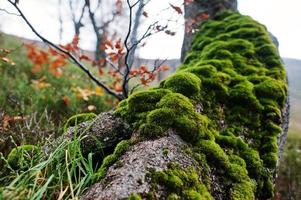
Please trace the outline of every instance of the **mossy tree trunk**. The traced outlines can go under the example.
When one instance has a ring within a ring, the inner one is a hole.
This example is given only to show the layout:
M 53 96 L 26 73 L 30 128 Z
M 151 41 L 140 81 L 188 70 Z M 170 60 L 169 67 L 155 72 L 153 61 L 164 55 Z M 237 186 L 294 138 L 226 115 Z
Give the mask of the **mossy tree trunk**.
M 187 4 L 184 4 L 185 14 L 185 29 L 182 48 L 181 53 L 181 61 L 183 61 L 186 55 L 190 48 L 194 34 L 200 25 L 203 21 L 202 14 L 208 14 L 208 18 L 213 18 L 217 13 L 222 11 L 224 10 L 228 10 L 237 11 L 237 0 L 196 0 L 191 3 Z
M 273 181 L 275 177 L 278 158 L 284 143 L 288 124 L 288 106 L 286 74 L 276 46 L 266 28 L 249 17 L 230 11 L 215 15 L 215 12 L 228 8 L 236 9 L 236 1 L 219 1 L 223 4 L 210 4 L 208 11 L 212 19 L 203 23 L 196 33 L 189 51 L 178 71 L 164 81 L 157 87 L 141 92 L 136 93 L 120 103 L 114 112 L 103 114 L 91 124 L 84 124 L 80 129 L 90 128 L 82 145 L 86 153 L 102 151 L 107 155 L 104 159 L 100 155 L 101 165 L 95 177 L 95 183 L 80 199 L 224 199 L 241 200 L 270 199 L 274 191 Z M 105 146 L 93 145 L 95 139 Z M 206 1 L 195 1 L 204 7 Z M 72 136 L 72 131 L 68 134 Z

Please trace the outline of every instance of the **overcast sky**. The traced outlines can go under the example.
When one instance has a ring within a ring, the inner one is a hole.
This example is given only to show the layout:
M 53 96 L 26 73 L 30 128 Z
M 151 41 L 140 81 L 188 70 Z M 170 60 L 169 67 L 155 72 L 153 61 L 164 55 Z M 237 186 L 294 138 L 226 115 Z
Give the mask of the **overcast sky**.
M 244 14 L 251 16 L 268 27 L 269 31 L 273 33 L 278 39 L 280 43 L 280 50 L 281 56 L 285 57 L 301 59 L 301 1 L 299 0 L 239 0 L 239 10 Z M 20 6 L 35 27 L 47 38 L 55 42 L 59 42 L 58 31 L 59 26 L 57 14 L 57 10 L 53 4 L 58 0 L 20 0 Z M 183 33 L 183 20 L 179 19 L 179 25 L 173 27 L 177 32 L 176 36 L 171 37 L 164 34 L 157 34 L 148 40 L 146 46 L 140 52 L 140 56 L 151 58 L 178 58 L 180 55 L 180 51 L 182 43 Z M 33 39 L 36 37 L 23 22 L 17 17 L 6 14 L 0 11 L 0 29 L 4 32 Z M 163 8 L 168 7 L 169 3 L 180 5 L 183 0 L 152 0 L 152 3 L 146 8 L 147 12 L 154 15 Z M 65 42 L 72 37 L 72 24 L 68 22 L 64 25 L 64 34 Z M 94 45 L 94 38 L 91 36 L 84 39 L 81 44 L 85 49 L 93 49 Z M 7 4 L 6 0 L 0 0 L 0 8 L 4 8 L 10 11 L 15 11 Z M 166 16 L 171 15 L 167 11 Z M 177 19 L 179 17 L 173 16 Z M 87 32 L 85 35 L 89 35 Z

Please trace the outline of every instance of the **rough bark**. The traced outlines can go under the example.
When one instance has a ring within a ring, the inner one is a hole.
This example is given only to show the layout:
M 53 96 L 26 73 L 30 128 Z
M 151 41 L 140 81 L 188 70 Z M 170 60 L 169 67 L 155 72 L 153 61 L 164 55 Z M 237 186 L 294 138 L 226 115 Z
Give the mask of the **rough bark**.
M 167 164 L 171 162 L 178 162 L 183 167 L 194 166 L 198 166 L 194 159 L 187 155 L 182 148 L 186 143 L 177 135 L 173 131 L 169 131 L 169 135 L 156 140 L 144 141 L 132 146 L 119 160 L 119 162 L 110 167 L 105 178 L 101 182 L 97 183 L 90 188 L 81 199 L 83 200 L 102 199 L 124 199 L 134 193 L 148 193 L 151 189 L 151 185 L 144 176 L 149 172 L 150 169 L 163 170 L 167 168 Z M 164 155 L 164 150 L 168 149 L 168 154 Z M 162 193 L 160 197 L 164 196 L 164 191 L 161 191 Z
M 185 5 L 185 29 L 182 47 L 181 54 L 181 61 L 183 61 L 185 57 L 191 46 L 195 31 L 200 25 L 203 21 L 202 19 L 198 19 L 200 14 L 204 13 L 208 14 L 210 18 L 213 18 L 217 13 L 222 11 L 225 10 L 230 10 L 237 11 L 237 1 L 235 0 L 196 0 L 191 3 Z M 197 22 L 192 24 L 191 23 L 192 21 Z

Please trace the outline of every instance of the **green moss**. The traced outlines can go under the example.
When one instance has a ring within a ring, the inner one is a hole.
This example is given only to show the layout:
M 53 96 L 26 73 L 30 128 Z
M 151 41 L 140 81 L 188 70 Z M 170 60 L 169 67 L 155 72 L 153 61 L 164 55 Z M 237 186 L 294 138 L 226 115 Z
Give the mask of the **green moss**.
M 156 90 L 151 90 L 139 92 L 135 93 L 128 98 L 128 101 L 129 113 L 139 113 L 143 112 L 150 111 L 156 108 L 156 103 L 159 102 L 162 97 L 171 92 L 171 91 L 164 89 L 158 89 Z
M 253 84 L 248 81 L 244 81 L 234 86 L 230 91 L 230 102 L 233 106 L 237 105 L 241 105 L 248 106 L 249 109 L 260 110 L 264 108 L 260 105 L 260 103 L 254 94 L 253 89 Z
M 267 121 L 264 125 L 264 127 L 267 132 L 265 132 L 266 134 L 264 135 L 269 136 L 273 136 L 275 137 L 281 133 L 282 133 L 282 128 L 278 125 L 272 122 Z
M 168 148 L 164 148 L 162 153 L 164 156 L 168 156 L 169 152 L 169 149 Z
M 64 132 L 66 132 L 68 127 L 76 126 L 81 123 L 87 121 L 94 119 L 97 115 L 94 113 L 82 113 L 75 115 L 69 118 L 65 124 L 64 127 Z
M 208 161 L 212 163 L 214 163 L 222 167 L 224 167 L 228 165 L 229 163 L 228 157 L 221 147 L 216 143 L 213 141 L 208 141 L 205 140 L 201 141 L 197 144 L 200 149 L 201 152 L 205 154 Z
M 190 114 L 194 112 L 194 107 L 190 100 L 188 98 L 181 94 L 177 93 L 172 93 L 163 97 L 157 105 L 157 107 L 169 109 L 173 110 L 173 112 L 179 115 L 180 114 L 182 115 L 187 114 L 192 115 Z
M 236 155 L 231 155 L 230 154 L 229 159 L 230 162 L 239 166 L 243 166 L 241 167 L 246 168 L 246 164 L 244 160 L 240 157 Z
M 185 72 L 179 72 L 175 74 L 166 79 L 164 83 L 163 87 L 177 93 L 180 93 L 188 97 L 191 97 L 196 96 L 199 94 L 201 87 L 201 80 L 195 75 L 191 73 Z
M 182 138 L 187 141 L 192 142 L 192 143 L 199 140 L 201 136 L 202 133 L 200 132 L 199 125 L 198 123 L 185 116 L 184 116 L 176 119 L 175 123 L 175 127 L 178 131 Z
M 169 195 L 168 194 L 167 200 L 180 200 L 181 198 L 181 197 L 174 193 L 173 193 Z
M 198 173 L 196 171 L 193 167 L 184 168 L 183 170 L 178 163 L 169 163 L 167 170 L 161 171 L 155 171 L 151 172 L 148 176 L 150 176 L 153 186 L 158 185 L 165 188 L 168 196 L 167 199 L 182 199 L 182 198 L 190 200 L 198 199 L 203 200 L 211 200 L 213 199 L 207 189 L 205 185 L 200 182 Z
M 254 200 L 256 199 L 254 194 L 256 189 L 255 183 L 243 181 L 242 183 L 236 184 L 231 188 L 230 193 L 230 199 L 233 200 Z
M 265 119 L 268 120 L 272 120 L 273 122 L 278 124 L 282 122 L 282 118 L 280 109 L 278 107 L 271 105 L 266 105 L 264 108 L 264 112 L 263 114 Z
M 173 125 L 174 119 L 176 115 L 174 109 L 165 108 L 162 108 L 151 111 L 147 116 L 147 122 L 148 124 L 152 124 L 164 127 L 169 127 Z
M 131 95 L 127 101 L 121 103 L 116 111 L 131 123 L 133 129 L 138 130 L 142 138 L 151 139 L 164 136 L 168 129 L 172 129 L 191 145 L 192 152 L 188 153 L 201 165 L 199 171 L 204 183 L 198 183 L 194 180 L 188 187 L 186 182 L 192 182 L 186 177 L 190 170 L 173 167 L 167 170 L 153 174 L 155 182 L 167 188 L 168 194 L 167 199 L 206 199 L 204 195 L 207 192 L 199 192 L 203 186 L 208 192 L 213 185 L 208 175 L 214 171 L 225 188 L 224 199 L 270 199 L 273 194 L 273 185 L 271 181 L 277 160 L 277 137 L 282 131 L 281 126 L 282 120 L 281 111 L 287 99 L 287 84 L 285 70 L 277 49 L 271 39 L 266 27 L 254 21 L 250 17 L 227 11 L 217 15 L 214 19 L 205 21 L 199 29 L 192 44 L 192 50 L 188 53 L 183 65 L 178 68 L 176 73 L 162 82 L 159 87 Z M 155 190 L 149 193 L 154 197 Z
M 95 182 L 103 178 L 104 177 L 106 172 L 108 168 L 114 164 L 120 157 L 123 154 L 127 151 L 131 143 L 131 141 L 129 140 L 124 140 L 120 142 L 119 142 L 115 148 L 113 154 L 109 155 L 103 159 L 101 167 L 98 169 L 93 178 Z
M 187 70 L 181 70 L 183 71 L 192 73 L 196 75 L 201 78 L 202 77 L 208 77 L 212 76 L 217 73 L 217 71 L 215 67 L 211 65 L 207 65 L 199 64 L 198 65 L 191 67 L 185 69 Z
M 267 168 L 274 169 L 275 169 L 276 165 L 277 165 L 278 157 L 277 153 L 271 152 L 269 153 L 267 153 L 262 156 L 262 157 L 264 164 Z
M 255 86 L 255 90 L 256 96 L 260 97 L 261 98 L 267 98 L 275 100 L 279 103 L 280 106 L 283 106 L 285 102 L 286 98 L 286 90 L 287 90 L 283 82 L 281 81 L 270 78 L 260 83 Z
M 24 145 L 16 147 L 15 148 L 11 150 L 11 151 L 7 157 L 7 161 L 11 168 L 18 170 L 25 170 L 35 163 L 33 163 L 35 159 L 36 158 L 41 155 L 41 150 L 39 147 L 32 145 Z
M 277 139 L 276 137 L 267 136 L 269 137 L 264 137 L 263 140 L 263 144 L 261 148 L 261 151 L 264 152 L 272 152 L 277 153 L 278 150 Z
M 259 152 L 255 150 L 249 149 L 247 149 L 241 152 L 240 153 L 241 157 L 244 159 L 247 165 L 247 169 L 249 173 L 250 177 L 254 178 L 258 177 L 258 179 L 261 175 L 262 171 L 262 160 L 260 159 Z
M 128 112 L 128 100 L 126 99 L 124 100 L 122 100 L 118 105 L 115 111 L 113 112 L 116 114 L 123 117 L 127 117 L 126 116 Z
M 230 164 L 227 168 L 227 176 L 236 182 L 242 182 L 249 179 L 247 169 L 239 165 L 235 164 Z
M 256 51 L 258 55 L 262 57 L 273 56 L 278 54 L 277 49 L 274 45 L 270 44 L 266 43 L 268 44 L 261 45 L 263 46 L 258 47 Z
M 128 200 L 142 200 L 141 196 L 135 193 L 133 194 L 126 199 Z
M 139 128 L 139 134 L 140 134 L 142 138 L 147 139 L 156 139 L 161 137 L 164 136 L 165 129 L 157 125 L 151 124 L 142 124 Z

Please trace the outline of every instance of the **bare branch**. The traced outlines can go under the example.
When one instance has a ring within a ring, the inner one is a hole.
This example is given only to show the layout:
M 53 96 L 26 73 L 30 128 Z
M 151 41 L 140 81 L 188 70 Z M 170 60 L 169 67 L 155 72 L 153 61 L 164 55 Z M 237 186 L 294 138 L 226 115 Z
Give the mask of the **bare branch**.
M 2 11 L 10 15 L 21 16 L 19 14 L 13 13 L 6 10 L 7 9 L 0 8 L 0 11 Z
M 123 78 L 123 86 L 122 84 L 123 92 L 123 96 L 128 97 L 128 78 L 131 70 L 128 62 L 128 58 L 130 54 L 130 47 L 128 45 L 128 41 L 129 41 L 132 29 L 132 22 L 133 8 L 131 4 L 130 5 L 130 0 L 127 0 L 127 4 L 129 8 L 129 22 L 128 31 L 126 37 L 124 41 L 124 45 L 126 49 L 127 52 L 125 58 L 125 63 L 126 69 L 125 74 Z M 136 3 L 139 1 L 141 0 L 138 0 Z
M 77 35 L 79 35 L 80 31 L 81 28 L 83 27 L 82 20 L 84 16 L 86 7 L 87 7 L 87 2 L 85 2 L 81 9 L 80 13 L 80 17 L 79 15 L 78 20 L 75 13 L 77 12 L 77 8 L 75 8 L 72 2 L 75 0 L 69 0 L 69 5 L 71 13 L 72 19 L 73 25 L 74 23 L 75 33 Z M 76 2 L 77 5 L 80 5 L 78 4 L 80 3 Z
M 79 61 L 73 54 L 66 50 L 62 48 L 48 40 L 38 33 L 25 16 L 21 10 L 16 3 L 11 0 L 7 0 L 8 2 L 14 6 L 20 15 L 20 16 L 26 23 L 35 34 L 38 37 L 45 43 L 62 53 L 68 56 L 72 61 L 73 62 L 88 75 L 96 84 L 102 88 L 109 94 L 120 100 L 124 99 L 124 97 L 122 94 L 118 93 L 115 92 L 105 85 L 105 83 L 96 78 L 88 69 L 84 64 Z
M 63 37 L 63 26 L 62 11 L 61 7 L 62 5 L 62 0 L 59 0 L 58 3 L 59 17 L 58 15 L 60 27 L 59 30 L 59 34 L 60 42 L 62 41 Z

